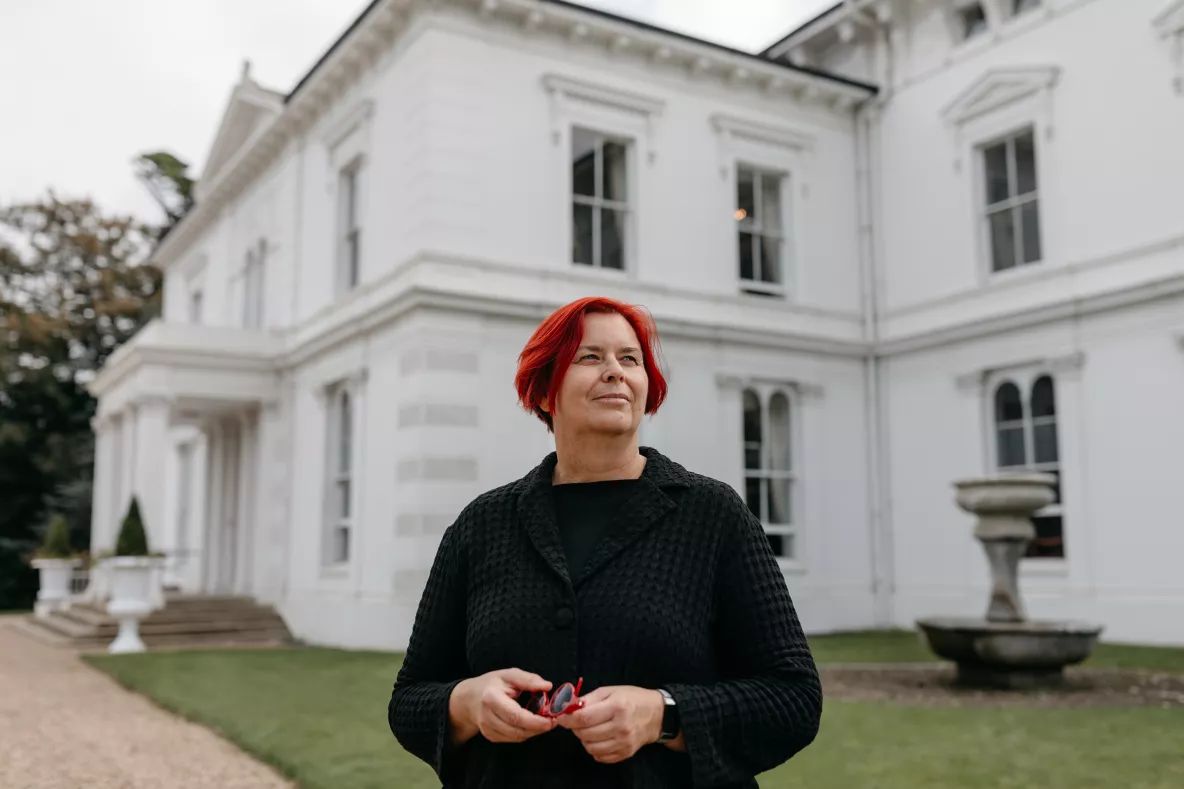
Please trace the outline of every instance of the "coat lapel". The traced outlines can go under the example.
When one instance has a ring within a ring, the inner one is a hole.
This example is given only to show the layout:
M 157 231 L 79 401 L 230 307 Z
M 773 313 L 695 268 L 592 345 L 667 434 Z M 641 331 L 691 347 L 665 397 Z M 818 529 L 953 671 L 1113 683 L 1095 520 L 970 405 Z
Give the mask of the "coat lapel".
M 545 562 L 569 586 L 571 581 L 562 544 L 559 535 L 551 489 L 551 480 L 557 457 L 555 453 L 550 453 L 542 463 L 523 478 L 523 489 L 519 496 L 519 515 L 532 545 Z
M 578 587 L 606 566 L 625 549 L 677 507 L 667 489 L 689 486 L 689 472 L 650 447 L 644 447 L 640 450 L 648 459 L 638 487 L 613 518 L 600 544 L 575 579 L 571 577 L 559 533 L 551 490 L 554 469 L 557 462 L 557 454 L 552 452 L 533 470 L 522 479 L 523 488 L 519 496 L 519 513 L 525 530 L 534 548 L 550 568 L 567 584 Z
M 641 481 L 634 493 L 628 498 L 614 516 L 597 548 L 573 580 L 573 585 L 579 587 L 608 564 L 631 544 L 676 508 L 675 502 L 657 485 L 643 473 Z

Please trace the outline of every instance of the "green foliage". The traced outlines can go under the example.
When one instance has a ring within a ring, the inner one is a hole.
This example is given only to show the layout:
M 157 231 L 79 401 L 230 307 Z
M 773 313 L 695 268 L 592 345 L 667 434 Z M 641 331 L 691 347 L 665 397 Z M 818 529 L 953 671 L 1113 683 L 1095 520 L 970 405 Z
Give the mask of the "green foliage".
M 115 556 L 146 556 L 150 555 L 147 542 L 147 537 L 141 517 L 137 498 L 133 496 L 128 511 L 123 520 L 117 539 L 115 550 Z
M 165 213 L 167 220 L 166 224 L 159 229 L 160 238 L 186 215 L 194 203 L 193 190 L 196 182 L 188 176 L 188 164 L 170 153 L 163 151 L 140 154 L 134 161 L 137 176 L 146 187 Z
M 75 555 L 70 543 L 69 526 L 65 518 L 59 514 L 55 514 L 51 519 L 44 543 L 37 553 L 37 558 L 52 559 L 64 559 L 71 558 Z
M 109 214 L 87 199 L 62 199 L 51 190 L 42 199 L 0 206 L 0 503 L 0 608 L 29 608 L 37 593 L 37 573 L 26 562 L 42 541 L 37 526 L 53 511 L 67 519 L 72 544 L 88 546 L 94 439 L 90 423 L 96 403 L 85 387 L 109 356 L 160 311 L 161 273 L 146 262 L 156 231 L 131 217 Z

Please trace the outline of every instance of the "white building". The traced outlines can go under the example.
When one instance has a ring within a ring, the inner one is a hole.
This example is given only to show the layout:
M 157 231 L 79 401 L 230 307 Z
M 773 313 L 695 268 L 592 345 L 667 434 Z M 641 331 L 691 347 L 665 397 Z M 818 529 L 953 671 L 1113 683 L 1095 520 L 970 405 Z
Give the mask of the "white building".
M 318 644 L 402 648 L 440 535 L 473 496 L 525 474 L 553 445 L 543 426 L 516 406 L 512 381 L 518 351 L 543 315 L 577 297 L 598 293 L 648 305 L 661 328 L 673 393 L 659 415 L 643 427 L 643 442 L 746 493 L 768 524 L 805 626 L 812 632 L 910 624 L 918 615 L 983 613 L 989 576 L 969 518 L 954 506 L 951 481 L 1021 464 L 1059 472 L 1064 499 L 1039 518 L 1041 555 L 1023 560 L 1022 587 L 1031 615 L 1101 620 L 1108 639 L 1184 643 L 1184 321 L 1184 2 L 1149 0 L 847 0 L 759 55 L 741 53 L 562 2 L 535 0 L 376 0 L 287 97 L 258 87 L 246 72 L 232 93 L 201 178 L 197 207 L 162 243 L 155 258 L 166 272 L 165 314 L 114 355 L 92 386 L 99 404 L 93 549 L 108 548 L 132 493 L 138 495 L 153 546 L 175 555 L 169 577 L 185 591 L 244 593 L 277 606 L 296 635 Z

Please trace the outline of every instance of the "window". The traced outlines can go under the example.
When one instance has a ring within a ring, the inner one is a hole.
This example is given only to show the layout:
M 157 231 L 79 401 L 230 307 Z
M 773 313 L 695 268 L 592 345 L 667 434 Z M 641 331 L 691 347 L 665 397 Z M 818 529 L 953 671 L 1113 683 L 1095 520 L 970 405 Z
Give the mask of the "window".
M 1042 0 L 1011 0 L 1011 13 L 1013 17 L 1017 16 L 1036 9 L 1042 5 Z
M 573 223 L 572 259 L 575 264 L 624 271 L 630 234 L 629 185 L 629 147 L 628 142 L 575 127 L 571 135 Z
M 738 224 L 739 256 L 739 274 L 743 292 L 768 295 L 781 294 L 783 287 L 782 265 L 783 249 L 782 176 L 741 166 L 737 168 L 737 207 L 734 214 Z
M 989 25 L 984 5 L 980 2 L 970 2 L 959 7 L 956 12 L 961 34 L 964 40 L 972 39 L 988 31 Z
M 989 145 L 982 150 L 985 175 L 985 230 L 990 248 L 991 271 L 998 272 L 1041 261 L 1042 257 L 1035 142 L 1035 132 L 1030 128 Z
M 189 552 L 189 530 L 191 519 L 194 466 L 194 452 L 195 448 L 193 443 L 179 444 L 177 451 L 178 468 L 177 475 L 178 484 L 176 506 L 176 549 L 180 556 L 180 564 L 184 564 Z
M 1033 519 L 1038 537 L 1028 546 L 1027 558 L 1063 558 L 1065 554 L 1062 511 L 1062 494 L 1054 382 L 1051 376 L 1041 375 L 1028 385 L 1026 381 L 1003 380 L 994 391 L 993 402 L 995 434 L 995 465 L 999 471 L 1031 470 L 1052 474 L 1057 478 L 1054 503 L 1037 512 Z
M 242 325 L 247 328 L 261 328 L 263 324 L 264 288 L 264 258 L 266 250 L 266 241 L 261 239 L 257 248 L 248 250 L 243 272 L 243 280 Z
M 337 291 L 339 295 L 353 290 L 360 283 L 361 223 L 360 200 L 362 172 L 361 162 L 356 162 L 342 170 L 339 186 L 339 213 L 338 264 Z
M 198 324 L 202 323 L 204 300 L 204 295 L 202 289 L 195 289 L 190 292 L 189 302 L 188 319 L 191 324 Z
M 352 393 L 346 385 L 339 385 L 331 392 L 328 452 L 328 508 L 327 563 L 332 564 L 343 564 L 349 562 L 350 556 L 353 504 L 353 467 L 354 407 Z
M 743 428 L 746 504 L 763 525 L 774 554 L 790 560 L 796 557 L 793 499 L 795 476 L 792 469 L 790 401 L 784 392 L 777 389 L 762 394 L 754 389 L 744 389 L 743 394 Z

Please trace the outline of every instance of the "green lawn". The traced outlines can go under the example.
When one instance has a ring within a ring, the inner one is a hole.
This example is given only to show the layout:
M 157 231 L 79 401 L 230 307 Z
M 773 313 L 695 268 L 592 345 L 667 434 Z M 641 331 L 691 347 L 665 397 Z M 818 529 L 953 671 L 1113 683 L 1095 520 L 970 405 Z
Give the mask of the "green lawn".
M 1184 710 L 1132 709 L 1059 710 L 1039 709 L 926 709 L 829 701 L 818 741 L 789 763 L 761 777 L 762 789 L 1113 789 L 1179 789 L 1184 783 L 1180 732 L 1184 732 Z M 393 654 L 306 648 L 278 651 L 220 651 L 170 652 L 123 656 L 93 655 L 84 659 L 167 708 L 212 727 L 298 781 L 304 789 L 358 789 L 439 787 L 430 769 L 401 750 L 387 728 L 386 705 L 400 658 Z M 811 643 L 819 662 L 893 662 L 931 659 L 914 634 L 906 632 L 815 637 Z M 1184 650 L 1103 646 L 1090 665 L 1156 668 L 1184 672 Z

